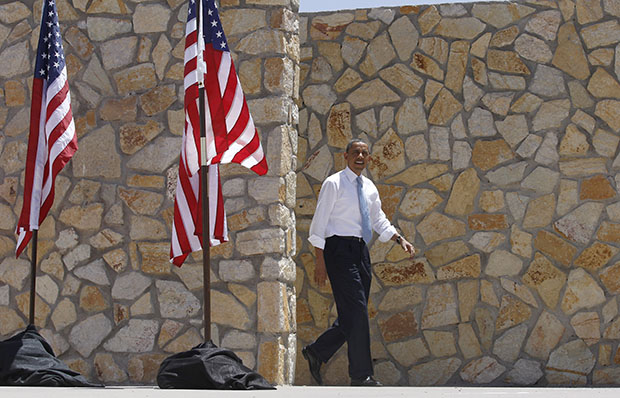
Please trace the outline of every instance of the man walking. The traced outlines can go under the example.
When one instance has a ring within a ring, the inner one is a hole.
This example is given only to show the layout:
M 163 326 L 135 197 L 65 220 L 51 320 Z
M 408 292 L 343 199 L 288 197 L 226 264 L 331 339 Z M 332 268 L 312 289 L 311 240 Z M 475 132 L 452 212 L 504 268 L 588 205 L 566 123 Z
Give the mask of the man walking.
M 372 237 L 372 229 L 378 233 L 380 241 L 394 240 L 413 258 L 415 248 L 395 230 L 381 209 L 381 203 L 377 189 L 371 180 L 361 175 L 370 160 L 369 147 L 363 140 L 353 139 L 346 147 L 344 157 L 347 165 L 345 169 L 328 177 L 323 183 L 309 233 L 309 241 L 315 248 L 316 259 L 315 280 L 319 286 L 324 286 L 327 275 L 330 281 L 339 317 L 316 341 L 303 348 L 302 353 L 309 365 L 311 375 L 318 384 L 322 385 L 320 370 L 322 364 L 328 361 L 346 341 L 348 346 L 349 374 L 352 386 L 382 386 L 373 377 L 373 369 L 370 348 L 370 336 L 367 306 L 372 276 L 368 244 Z

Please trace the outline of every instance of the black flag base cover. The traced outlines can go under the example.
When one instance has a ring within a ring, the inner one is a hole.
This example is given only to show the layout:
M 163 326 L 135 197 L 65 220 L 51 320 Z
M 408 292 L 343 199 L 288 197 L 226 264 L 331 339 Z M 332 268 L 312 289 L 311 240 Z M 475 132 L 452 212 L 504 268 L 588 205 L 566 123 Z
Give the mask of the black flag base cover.
M 72 370 L 55 356 L 50 345 L 37 331 L 34 325 L 29 325 L 24 331 L 6 340 L 0 342 L 0 386 L 30 386 L 53 387 L 103 387 L 102 385 L 92 384 L 78 373 Z
M 188 351 L 175 354 L 165 359 L 160 366 L 157 377 L 157 383 L 161 389 L 207 389 L 230 390 L 257 390 L 276 389 L 264 377 L 243 365 L 241 359 L 230 350 L 217 347 L 211 340 L 199 345 Z

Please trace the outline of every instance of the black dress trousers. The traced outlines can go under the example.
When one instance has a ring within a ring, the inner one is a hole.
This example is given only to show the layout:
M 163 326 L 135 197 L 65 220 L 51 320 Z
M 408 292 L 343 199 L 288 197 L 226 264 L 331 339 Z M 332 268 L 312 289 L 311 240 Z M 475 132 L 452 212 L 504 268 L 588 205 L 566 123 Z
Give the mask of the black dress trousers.
M 332 326 L 323 333 L 310 347 L 323 362 L 327 362 L 346 341 L 348 348 L 349 374 L 351 378 L 360 379 L 373 375 L 373 370 L 370 349 L 370 336 L 367 306 L 372 276 L 369 252 L 367 246 L 361 238 L 332 236 L 326 239 L 324 250 L 326 269 L 331 285 L 338 313 L 338 317 Z

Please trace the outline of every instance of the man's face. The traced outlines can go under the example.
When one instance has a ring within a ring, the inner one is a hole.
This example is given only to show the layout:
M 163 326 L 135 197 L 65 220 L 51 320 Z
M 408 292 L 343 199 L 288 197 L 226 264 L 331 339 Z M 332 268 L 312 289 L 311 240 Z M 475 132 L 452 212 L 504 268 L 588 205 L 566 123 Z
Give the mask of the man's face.
M 365 168 L 367 164 L 370 159 L 370 155 L 368 147 L 365 143 L 355 142 L 351 147 L 348 152 L 344 154 L 345 159 L 349 168 L 359 176 Z

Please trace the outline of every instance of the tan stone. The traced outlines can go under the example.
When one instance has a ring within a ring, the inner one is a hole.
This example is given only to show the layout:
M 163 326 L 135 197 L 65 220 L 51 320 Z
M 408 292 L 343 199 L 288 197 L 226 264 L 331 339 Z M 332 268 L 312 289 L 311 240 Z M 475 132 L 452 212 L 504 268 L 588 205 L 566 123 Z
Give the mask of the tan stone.
M 445 385 L 448 381 L 461 366 L 461 360 L 453 357 L 454 358 L 449 358 L 439 359 L 414 366 L 408 371 L 410 385 L 417 386 L 426 386 L 430 385 L 441 386 Z
M 515 255 L 505 250 L 495 250 L 489 257 L 487 266 L 485 268 L 485 273 L 491 276 L 498 277 L 506 275 L 516 275 L 520 274 L 523 264 L 522 260 Z
M 141 107 L 147 116 L 152 116 L 164 111 L 176 101 L 175 85 L 168 85 L 166 86 L 160 86 L 156 87 L 142 95 L 141 96 Z
M 616 19 L 599 23 L 581 29 L 580 34 L 587 48 L 591 49 L 602 46 L 606 46 L 620 42 L 620 24 Z
M 484 171 L 487 171 L 514 158 L 514 156 L 508 144 L 502 139 L 499 140 L 487 141 L 478 140 L 474 146 L 472 154 L 472 163 Z
M 415 285 L 398 288 L 389 288 L 378 307 L 378 311 L 401 311 L 412 307 L 422 302 L 422 287 Z M 297 320 L 299 324 L 299 308 Z M 299 300 L 298 302 L 298 309 L 299 307 Z
M 103 205 L 99 203 L 95 203 L 84 207 L 80 206 L 76 206 L 69 208 L 63 210 L 60 215 L 59 220 L 60 221 L 79 230 L 96 230 L 100 228 L 103 210 Z
M 482 103 L 493 113 L 497 115 L 506 116 L 509 110 L 511 104 L 514 97 L 514 93 L 487 93 L 482 99 Z
M 552 63 L 561 70 L 578 79 L 586 79 L 590 74 L 586 56 L 574 26 L 571 22 L 561 26 L 558 33 L 558 47 L 555 52 Z
M 203 340 L 195 328 L 191 328 L 185 333 L 169 343 L 164 349 L 165 352 L 174 353 L 182 352 L 189 350 L 202 342 Z
M 479 254 L 475 254 L 441 267 L 437 271 L 437 280 L 449 280 L 465 278 L 475 278 L 479 277 L 481 269 L 481 263 Z
M 330 111 L 327 121 L 327 129 L 328 145 L 335 147 L 344 148 L 351 139 L 352 138 L 351 127 L 351 115 L 350 104 L 346 103 L 342 103 L 333 106 Z
M 400 97 L 395 92 L 390 89 L 379 79 L 376 79 L 366 83 L 347 96 L 346 101 L 350 103 L 356 109 L 360 109 L 372 106 L 377 106 L 394 102 L 399 101 Z
M 442 357 L 451 356 L 456 354 L 456 348 L 454 334 L 450 331 L 424 331 L 424 337 L 429 347 L 431 354 L 435 357 Z
M 142 354 L 140 355 L 132 355 L 127 364 L 127 371 L 130 380 L 135 383 L 152 383 L 156 378 L 161 363 L 167 356 L 163 354 Z
M 596 116 L 600 117 L 613 131 L 618 132 L 620 131 L 620 101 L 612 100 L 602 100 L 597 103 L 595 111 Z
M 465 74 L 467 65 L 467 61 L 469 53 L 469 43 L 466 41 L 457 41 L 452 43 L 448 63 L 448 65 L 445 82 L 446 87 L 456 93 L 461 93 L 463 81 Z
M 511 234 L 510 238 L 511 248 L 512 253 L 514 253 L 522 257 L 530 258 L 532 253 L 532 235 L 519 229 L 517 225 L 513 225 L 511 229 Z
M 576 248 L 555 235 L 545 231 L 539 231 L 535 239 L 534 244 L 535 248 L 543 252 L 562 264 L 566 266 L 570 265 L 571 262 L 577 251 Z
M 395 286 L 406 285 L 414 283 L 431 283 L 436 279 L 432 269 L 425 260 L 407 260 L 396 264 L 390 263 L 382 263 L 374 265 L 375 272 L 377 276 L 385 286 Z
M 480 196 L 479 203 L 480 208 L 484 211 L 492 213 L 501 210 L 505 208 L 505 203 L 504 199 L 503 192 L 499 190 L 494 191 L 483 191 Z
M 428 109 L 444 86 L 442 84 L 431 79 L 427 81 L 424 92 L 425 101 L 424 102 L 425 107 Z M 465 79 L 468 80 L 467 76 Z
M 416 335 L 418 331 L 417 324 L 413 313 L 409 311 L 405 311 L 393 315 L 379 322 L 379 326 L 383 340 L 387 343 L 389 343 L 407 338 Z
M 486 64 L 478 59 L 473 57 L 471 60 L 471 66 L 474 79 L 476 82 L 484 86 L 488 85 L 488 78 Z
M 123 201 L 133 212 L 137 214 L 154 215 L 160 207 L 163 200 L 163 196 L 154 192 L 139 190 L 134 190 L 119 188 L 118 195 Z
M 459 175 L 456 180 L 452 189 L 445 211 L 447 214 L 456 215 L 466 215 L 472 212 L 474 208 L 474 201 L 478 193 L 480 186 L 480 181 L 475 170 L 473 169 L 468 169 Z
M 605 294 L 594 279 L 583 269 L 579 268 L 572 271 L 569 275 L 565 292 L 561 304 L 561 308 L 563 312 L 570 315 L 581 309 L 593 307 L 602 303 L 605 301 Z
M 620 262 L 606 268 L 600 272 L 599 277 L 601 281 L 609 293 L 614 294 L 618 294 L 620 291 Z
M 337 92 L 342 93 L 347 91 L 359 85 L 363 81 L 359 73 L 352 69 L 348 68 L 335 83 L 334 86 Z
M 618 81 L 602 68 L 598 67 L 590 79 L 587 88 L 590 93 L 595 97 L 600 98 L 620 98 L 620 84 Z
M 428 329 L 442 326 L 451 325 L 458 323 L 457 306 L 456 299 L 453 288 L 450 284 L 446 283 L 447 284 L 433 285 L 428 288 L 427 299 L 423 311 L 421 321 L 422 329 Z
M 404 188 L 402 187 L 391 185 L 378 185 L 377 187 L 382 203 L 382 209 L 386 215 L 387 219 L 393 219 L 396 211 L 403 195 Z
M 560 155 L 565 156 L 585 156 L 589 148 L 589 144 L 586 135 L 580 132 L 577 126 L 571 123 L 566 129 L 565 134 L 560 144 L 559 151 Z
M 454 242 L 448 242 L 440 244 L 430 249 L 426 250 L 424 254 L 431 264 L 436 267 L 443 265 L 456 259 L 470 252 L 469 249 L 465 243 L 459 240 Z
M 561 322 L 553 315 L 545 310 L 539 317 L 526 343 L 524 350 L 528 355 L 539 359 L 546 360 L 553 349 L 559 342 L 563 334 L 565 329 Z
M 506 221 L 506 216 L 503 214 L 473 214 L 468 216 L 468 222 L 470 230 L 487 230 L 504 229 L 509 227 Z
M 38 293 L 35 297 L 35 309 L 36 309 L 34 318 L 35 320 L 34 324 L 39 328 L 45 328 L 47 321 L 47 319 L 51 312 L 50 306 L 42 300 Z M 19 295 L 15 296 L 15 301 L 19 310 L 25 317 L 29 317 L 30 297 L 30 292 L 26 292 Z M 11 314 L 9 314 L 9 318 L 12 318 Z
M 393 356 L 396 362 L 404 366 L 410 366 L 422 359 L 428 357 L 430 354 L 422 338 L 418 338 L 390 344 L 387 347 L 388 352 Z
M 541 254 L 536 253 L 534 260 L 523 277 L 523 282 L 532 288 L 537 290 L 543 301 L 549 308 L 555 308 L 558 302 L 560 296 L 560 292 L 566 281 L 566 275 L 561 271 L 552 265 L 550 261 Z
M 169 254 L 170 248 L 168 244 L 164 242 L 159 243 L 143 242 L 139 242 L 138 248 L 142 258 L 141 270 L 148 274 L 163 275 L 171 273 L 171 266 L 169 260 Z
M 113 250 L 106 253 L 103 256 L 104 261 L 115 271 L 118 273 L 122 272 L 126 267 L 128 262 L 128 258 L 127 254 L 124 249 L 118 248 L 120 249 Z
M 476 232 L 469 241 L 470 244 L 476 248 L 486 253 L 493 252 L 498 246 L 502 245 L 505 240 L 505 235 L 501 233 L 495 232 Z
M 430 111 L 428 122 L 435 125 L 447 125 L 457 113 L 461 111 L 463 107 L 461 103 L 445 88 L 442 88 L 438 95 L 438 97 Z
M 345 36 L 342 44 L 341 53 L 343 59 L 349 66 L 353 66 L 357 64 L 360 60 L 363 55 L 365 50 L 367 46 L 367 42 L 357 38 L 358 37 Z M 356 24 L 352 24 L 351 27 Z
M 119 94 L 124 95 L 132 92 L 141 91 L 155 87 L 157 83 L 157 80 L 154 65 L 149 63 L 143 63 L 118 72 L 113 75 Z
M 422 35 L 428 34 L 437 24 L 442 19 L 436 7 L 434 6 L 430 6 L 421 13 L 418 18 L 418 22 L 420 26 Z
M 561 173 L 567 176 L 573 177 L 584 176 L 595 174 L 607 174 L 606 159 L 604 158 L 589 158 L 585 159 L 565 160 L 563 158 L 559 163 Z
M 120 146 L 122 151 L 127 154 L 132 154 L 143 148 L 146 144 L 156 137 L 163 130 L 163 126 L 154 120 L 149 120 L 144 124 L 131 123 L 125 125 L 120 128 Z
M 486 25 L 476 18 L 465 17 L 463 18 L 442 18 L 435 30 L 435 34 L 437 34 L 445 37 L 471 40 L 475 38 L 484 31 Z
M 582 181 L 581 186 L 579 197 L 580 200 L 603 200 L 615 197 L 616 193 L 614 189 L 606 178 L 602 175 L 598 175 Z
M 0 317 L 4 320 L 0 325 L 0 335 L 7 336 L 11 335 L 16 331 L 25 327 L 26 325 L 25 321 L 18 315 L 16 311 L 11 308 L 3 306 L 0 306 Z
M 81 308 L 89 312 L 99 312 L 104 310 L 108 308 L 108 305 L 104 297 L 98 287 L 92 286 L 86 286 L 81 289 L 80 295 L 80 308 Z
M 466 232 L 466 226 L 463 222 L 452 219 L 436 212 L 434 212 L 425 217 L 423 221 L 418 225 L 417 229 L 428 246 L 434 242 L 464 235 Z
M 349 13 L 335 13 L 333 14 L 319 16 L 312 18 L 310 26 L 310 37 L 315 40 L 333 40 L 341 34 L 354 19 L 354 15 Z
M 523 224 L 523 228 L 528 229 L 543 227 L 549 225 L 552 221 L 553 216 L 555 212 L 556 200 L 554 194 L 549 194 L 535 199 L 529 202 L 524 218 Z
M 429 212 L 444 200 L 432 190 L 420 188 L 415 188 L 407 192 L 400 206 L 399 211 L 406 217 L 412 219 L 418 216 Z M 382 197 L 381 195 L 383 205 L 383 194 Z
M 382 179 L 393 175 L 401 171 L 405 168 L 405 154 L 403 142 L 393 129 L 389 129 L 373 146 L 373 155 L 368 166 L 369 170 L 376 179 Z
M 493 357 L 486 356 L 474 360 L 465 365 L 459 373 L 460 376 L 465 382 L 479 384 L 484 384 L 489 383 L 498 378 L 501 374 L 505 372 L 506 368 L 500 364 Z
M 583 340 L 588 346 L 598 343 L 601 337 L 600 328 L 600 320 L 597 312 L 580 312 L 573 316 L 570 322 L 577 336 Z
M 414 186 L 426 181 L 430 180 L 444 173 L 449 169 L 445 164 L 437 164 L 427 163 L 425 164 L 419 164 L 408 167 L 406 170 L 399 174 L 386 180 L 386 183 L 390 184 L 403 183 L 408 186 Z
M 490 49 L 487 53 L 487 65 L 489 69 L 507 73 L 529 75 L 530 73 L 529 69 L 516 53 L 511 51 L 506 51 Z
M 437 60 L 440 64 L 445 64 L 448 58 L 449 48 L 449 44 L 444 40 L 440 38 L 436 37 L 425 37 L 420 40 L 418 47 L 425 53 Z
M 110 99 L 104 102 L 100 109 L 99 115 L 102 120 L 110 121 L 114 121 L 118 120 L 123 121 L 132 121 L 136 119 L 137 115 L 137 96 L 131 95 L 127 97 L 119 100 L 114 99 Z
M 413 60 L 410 66 L 415 70 L 419 72 L 429 76 L 436 80 L 443 81 L 444 77 L 444 72 L 441 68 L 435 61 L 428 57 L 420 53 L 415 53 L 413 56 Z
M 483 21 L 497 28 L 502 28 L 523 18 L 529 15 L 536 10 L 532 8 L 518 3 L 483 3 L 479 4 L 475 4 L 472 10 L 472 14 Z
M 391 44 L 388 34 L 384 33 L 371 41 L 366 50 L 366 57 L 359 66 L 360 71 L 367 76 L 372 76 L 393 60 L 397 56 Z
M 492 283 L 486 280 L 481 280 L 480 289 L 480 293 L 481 301 L 495 307 L 499 307 L 500 303 L 494 290 Z
M 164 321 L 164 322 L 161 328 L 160 333 L 158 339 L 158 345 L 160 348 L 166 345 L 166 343 L 176 336 L 181 329 L 183 328 L 183 324 L 169 319 Z

